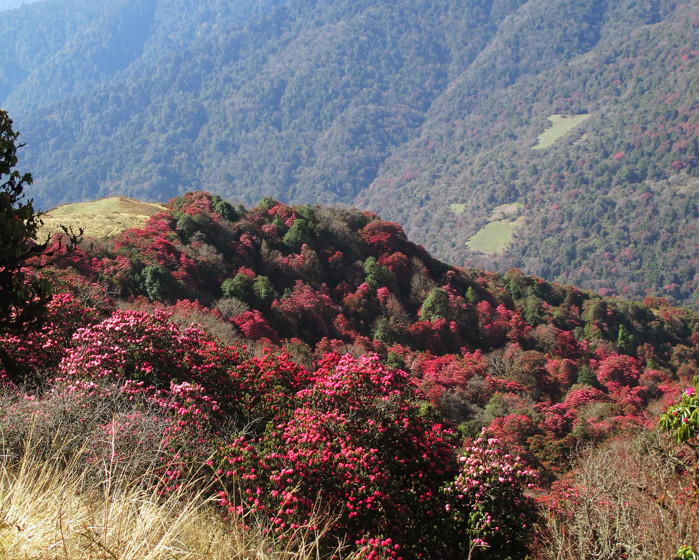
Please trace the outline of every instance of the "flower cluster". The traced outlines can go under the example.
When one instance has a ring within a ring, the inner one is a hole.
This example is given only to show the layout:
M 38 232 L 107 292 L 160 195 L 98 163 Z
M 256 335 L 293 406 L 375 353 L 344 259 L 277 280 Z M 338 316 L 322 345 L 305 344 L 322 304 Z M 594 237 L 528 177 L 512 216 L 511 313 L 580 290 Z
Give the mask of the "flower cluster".
M 69 293 L 60 293 L 54 295 L 48 303 L 46 318 L 38 329 L 30 334 L 19 335 L 8 333 L 0 336 L 0 343 L 16 363 L 19 375 L 23 377 L 33 372 L 55 368 L 63 357 L 74 333 L 80 328 L 98 322 L 100 318 L 100 311 L 88 306 Z
M 537 476 L 534 470 L 528 467 L 518 455 L 514 457 L 505 451 L 498 439 L 491 437 L 485 432 L 464 449 L 459 460 L 460 467 L 459 474 L 453 482 L 445 486 L 443 490 L 448 499 L 446 507 L 456 521 L 456 525 L 463 533 L 465 552 L 475 546 L 474 558 L 481 557 L 478 552 L 487 547 L 487 552 L 483 553 L 484 558 L 505 558 L 522 557 L 527 549 L 528 540 L 533 533 L 533 525 L 536 515 L 534 500 L 527 496 L 526 492 L 537 484 Z
M 387 557 L 401 556 L 397 551 L 419 551 L 428 542 L 436 540 L 435 527 L 445 531 L 447 517 L 439 488 L 456 475 L 455 440 L 451 431 L 426 417 L 414 402 L 415 388 L 405 373 L 382 366 L 376 356 L 356 358 L 332 354 L 325 357 L 313 376 L 313 383 L 296 394 L 289 417 L 279 414 L 277 422 L 269 424 L 263 436 L 241 438 L 220 447 L 213 465 L 219 478 L 231 481 L 224 494 L 229 514 L 240 510 L 231 498 L 235 485 L 242 485 L 245 504 L 266 513 L 275 532 L 308 523 L 314 505 L 319 498 L 323 506 L 340 515 L 333 531 L 336 537 L 346 536 L 365 546 L 375 547 L 376 542 L 393 543 Z M 367 548 L 368 557 L 376 557 L 376 550 Z

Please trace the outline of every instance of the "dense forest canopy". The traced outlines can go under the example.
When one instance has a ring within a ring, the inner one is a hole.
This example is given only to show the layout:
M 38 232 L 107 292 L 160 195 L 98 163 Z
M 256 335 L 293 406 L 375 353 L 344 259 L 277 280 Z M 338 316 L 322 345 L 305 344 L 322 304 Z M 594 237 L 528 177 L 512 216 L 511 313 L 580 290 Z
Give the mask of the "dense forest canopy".
M 251 206 L 267 195 L 288 203 L 325 203 L 355 205 L 401 223 L 410 237 L 447 262 L 505 271 L 512 267 L 556 281 L 640 299 L 649 294 L 695 306 L 697 289 L 697 163 L 699 155 L 696 58 L 699 53 L 699 8 L 689 0 L 624 0 L 617 2 L 559 0 L 368 2 L 341 0 L 320 3 L 297 0 L 240 1 L 118 0 L 96 3 L 83 0 L 51 0 L 8 12 L 0 23 L 6 47 L 0 60 L 0 104 L 11 111 L 27 145 L 22 157 L 36 178 L 31 193 L 40 208 L 119 193 L 161 201 L 199 187 Z

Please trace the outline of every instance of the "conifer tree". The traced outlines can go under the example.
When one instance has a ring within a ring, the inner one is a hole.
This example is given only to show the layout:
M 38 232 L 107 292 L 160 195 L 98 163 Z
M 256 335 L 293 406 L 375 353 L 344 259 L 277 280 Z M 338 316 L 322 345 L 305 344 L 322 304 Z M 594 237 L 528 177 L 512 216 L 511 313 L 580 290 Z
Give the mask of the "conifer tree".
M 24 145 L 17 142 L 20 134 L 12 129 L 13 122 L 5 110 L 0 110 L 0 334 L 7 333 L 21 334 L 41 320 L 46 310 L 46 304 L 50 296 L 50 288 L 47 283 L 27 275 L 26 268 L 31 258 L 45 252 L 48 242 L 36 243 L 38 229 L 42 224 L 39 213 L 34 210 L 32 200 L 25 199 L 24 188 L 32 184 L 32 174 L 17 172 L 17 150 Z M 12 378 L 15 371 L 14 362 L 0 344 L 0 360 L 7 374 Z M 63 227 L 69 239 L 68 250 L 74 249 L 79 242 L 82 231 L 77 235 Z M 49 256 L 59 254 L 63 248 L 60 240 Z
M 38 228 L 41 224 L 40 218 L 34 210 L 31 200 L 25 200 L 24 188 L 32 183 L 32 176 L 28 173 L 22 174 L 13 168 L 17 165 L 17 151 L 22 145 L 18 143 L 19 133 L 12 130 L 12 121 L 4 110 L 0 110 L 0 332 L 14 331 L 36 320 L 39 316 L 45 302 L 45 293 L 39 283 L 27 281 L 23 268 L 27 260 L 43 251 L 46 245 L 35 243 Z

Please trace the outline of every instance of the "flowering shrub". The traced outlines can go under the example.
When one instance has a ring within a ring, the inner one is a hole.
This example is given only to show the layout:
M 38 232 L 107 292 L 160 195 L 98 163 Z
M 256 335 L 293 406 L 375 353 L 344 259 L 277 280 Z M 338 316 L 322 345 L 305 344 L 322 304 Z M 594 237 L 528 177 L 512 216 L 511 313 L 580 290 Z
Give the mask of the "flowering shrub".
M 682 395 L 679 403 L 673 403 L 661 417 L 660 424 L 663 429 L 670 431 L 675 438 L 678 444 L 685 443 L 699 445 L 699 441 L 694 441 L 699 438 L 699 379 L 695 378 L 694 385 L 686 389 Z
M 223 346 L 195 325 L 181 331 L 179 325 L 169 321 L 169 315 L 160 311 L 150 314 L 138 311 L 118 311 L 108 319 L 92 327 L 79 329 L 73 337 L 73 347 L 60 364 L 59 372 L 67 378 L 94 380 L 107 378 L 121 382 L 130 391 L 152 394 L 164 391 L 175 398 L 184 382 L 206 402 L 209 412 L 224 419 L 229 418 L 269 420 L 287 407 L 281 404 L 305 384 L 306 371 L 291 362 L 288 355 L 253 358 L 240 346 Z
M 489 422 L 490 439 L 539 468 L 542 478 L 568 466 L 570 452 L 577 441 L 599 441 L 630 426 L 644 426 L 652 400 L 673 395 L 678 380 L 697 374 L 699 333 L 692 334 L 694 315 L 657 303 L 657 313 L 511 273 L 508 277 L 446 267 L 409 242 L 399 226 L 360 212 L 286 206 L 267 198 L 254 210 L 235 209 L 206 193 L 193 193 L 172 200 L 168 210 L 151 218 L 145 227 L 100 243 L 100 250 L 71 253 L 69 274 L 107 282 L 124 297 L 141 293 L 161 303 L 128 300 L 141 311 L 113 312 L 112 304 L 98 305 L 107 294 L 56 296 L 49 309 L 49 321 L 39 330 L 0 340 L 0 350 L 18 358 L 25 380 L 46 370 L 63 377 L 47 384 L 52 394 L 80 399 L 74 411 L 103 398 L 143 403 L 157 414 L 104 422 L 106 435 L 139 426 L 158 426 L 154 444 L 167 489 L 183 481 L 189 456 L 213 456 L 211 460 L 227 515 L 244 516 L 253 508 L 268 518 L 275 535 L 306 523 L 316 500 L 339 517 L 333 537 L 350 539 L 362 557 L 461 557 L 480 554 L 515 555 L 520 536 L 502 537 L 509 522 L 482 496 L 444 493 L 458 471 L 454 435 L 439 422 L 438 410 L 471 436 Z M 256 341 L 255 349 L 284 344 L 313 374 L 292 363 L 289 355 L 253 357 L 241 346 L 228 346 L 239 332 Z M 380 365 L 377 357 L 354 359 L 325 352 L 377 353 L 386 363 L 410 370 L 423 392 L 403 373 Z M 670 431 L 690 430 L 696 412 L 676 406 Z M 174 316 L 142 312 L 171 300 Z M 507 465 L 506 452 L 494 452 L 486 457 Z M 493 466 L 476 472 L 485 481 L 497 467 Z M 620 327 L 633 325 L 633 339 Z M 194 321 L 207 327 L 188 327 Z
M 495 309 L 486 301 L 481 301 L 476 305 L 476 309 L 479 326 L 479 331 L 484 345 L 495 348 L 503 345 L 506 339 L 516 342 L 527 338 L 531 330 L 531 326 L 527 325 L 519 314 L 508 309 L 503 305 L 498 305 Z
M 314 384 L 296 394 L 296 407 L 288 418 L 269 425 L 262 438 L 240 438 L 219 449 L 214 465 L 223 481 L 230 480 L 224 495 L 229 502 L 235 484 L 244 484 L 243 497 L 253 508 L 268 513 L 274 532 L 307 523 L 317 497 L 326 507 L 340 515 L 334 530 L 334 537 L 348 537 L 373 558 L 382 547 L 387 557 L 415 556 L 430 543 L 435 547 L 445 547 L 446 515 L 439 488 L 455 476 L 455 440 L 450 430 L 424 416 L 414 399 L 416 391 L 406 373 L 381 366 L 376 356 L 357 358 L 332 354 L 325 357 L 313 377 Z M 226 502 L 230 513 L 242 512 L 237 507 Z
M 600 383 L 608 387 L 611 392 L 618 392 L 622 386 L 633 387 L 638 384 L 639 374 L 638 364 L 637 360 L 631 357 L 623 355 L 612 354 L 601 361 L 598 368 L 597 377 Z
M 47 305 L 47 318 L 36 331 L 19 335 L 7 333 L 0 337 L 0 343 L 16 363 L 19 378 L 12 381 L 22 381 L 29 374 L 56 367 L 70 345 L 72 335 L 79 327 L 96 323 L 100 318 L 100 311 L 86 306 L 72 295 L 67 293 L 54 294 Z M 4 374 L 0 364 L 0 376 Z
M 536 512 L 534 500 L 526 495 L 527 490 L 533 488 L 538 481 L 535 471 L 527 467 L 519 456 L 513 457 L 504 450 L 499 440 L 489 436 L 485 430 L 482 434 L 463 450 L 459 462 L 459 473 L 455 480 L 442 489 L 448 500 L 446 507 L 456 523 L 465 553 L 471 558 L 507 559 L 524 558 L 528 546 L 528 542 L 532 535 Z
M 245 311 L 239 314 L 232 319 L 233 323 L 237 326 L 245 337 L 254 340 L 266 339 L 274 343 L 279 343 L 279 337 L 258 310 L 252 311 Z
M 408 244 L 408 240 L 400 225 L 396 223 L 377 220 L 370 222 L 359 232 L 362 240 L 372 249 L 378 252 L 385 253 L 391 253 L 398 252 L 407 253 L 406 249 Z
M 309 341 L 315 343 L 332 332 L 332 323 L 338 312 L 337 308 L 328 293 L 327 289 L 324 284 L 318 289 L 314 289 L 309 285 L 298 279 L 293 288 L 287 296 L 273 303 L 272 309 L 285 318 L 289 329 L 294 335 L 299 334 Z
M 290 361 L 289 355 L 252 357 L 240 346 L 223 347 L 200 329 L 192 326 L 181 331 L 179 326 L 169 321 L 169 315 L 159 311 L 152 314 L 136 311 L 118 311 L 102 323 L 78 330 L 73 338 L 73 347 L 60 364 L 59 372 L 64 376 L 53 383 L 63 392 L 81 398 L 91 397 L 103 384 L 111 387 L 110 391 L 125 395 L 128 399 L 140 399 L 158 409 L 168 420 L 157 445 L 162 453 L 163 490 L 174 489 L 193 459 L 202 460 L 201 454 L 211 452 L 214 438 L 220 437 L 222 427 L 247 425 L 261 434 L 269 420 L 284 418 L 293 408 L 292 397 L 309 382 L 307 372 Z M 200 457 L 192 457 L 189 450 L 194 444 Z
M 410 325 L 407 332 L 410 341 L 415 348 L 431 352 L 435 354 L 444 354 L 450 352 L 458 352 L 462 344 L 459 328 L 456 322 L 441 318 L 430 321 L 417 321 Z
M 450 391 L 463 398 L 475 403 L 477 395 L 468 392 L 468 380 L 475 376 L 485 377 L 483 357 L 479 350 L 474 353 L 465 353 L 463 357 L 454 355 L 449 355 L 438 357 L 433 357 L 428 354 L 419 358 L 412 371 L 422 378 L 421 389 L 437 402 L 443 391 Z

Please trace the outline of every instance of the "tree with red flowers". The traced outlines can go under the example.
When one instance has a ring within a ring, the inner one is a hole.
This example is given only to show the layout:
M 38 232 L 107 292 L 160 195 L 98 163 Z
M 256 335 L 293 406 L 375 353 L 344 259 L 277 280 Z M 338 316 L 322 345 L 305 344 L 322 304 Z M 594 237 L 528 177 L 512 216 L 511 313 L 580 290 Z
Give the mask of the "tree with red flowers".
M 446 507 L 456 522 L 456 534 L 460 539 L 468 558 L 484 558 L 506 560 L 525 557 L 537 517 L 535 502 L 526 493 L 538 483 L 538 476 L 520 457 L 509 454 L 500 441 L 484 430 L 481 435 L 463 449 L 459 461 L 460 468 L 457 477 L 442 489 L 448 500 Z

